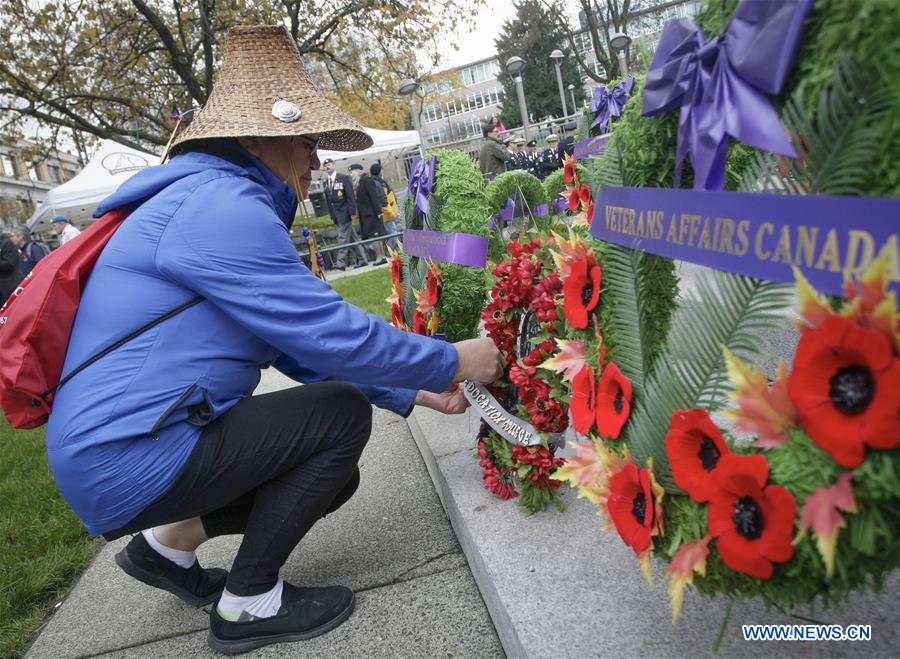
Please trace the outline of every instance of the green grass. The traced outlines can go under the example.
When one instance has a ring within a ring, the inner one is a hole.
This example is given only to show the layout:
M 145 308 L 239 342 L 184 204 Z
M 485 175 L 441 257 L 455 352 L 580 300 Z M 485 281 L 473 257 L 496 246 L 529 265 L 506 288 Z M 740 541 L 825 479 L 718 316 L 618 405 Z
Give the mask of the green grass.
M 89 537 L 58 491 L 48 467 L 44 442 L 44 430 L 14 431 L 0 414 L 0 511 L 0 657 L 16 656 L 23 652 L 28 642 L 49 611 L 80 573 L 95 550 L 98 541 Z
M 344 299 L 367 312 L 381 317 L 389 321 L 391 316 L 390 307 L 386 300 L 391 294 L 391 268 L 384 267 L 354 276 L 349 276 L 334 280 L 331 285 Z

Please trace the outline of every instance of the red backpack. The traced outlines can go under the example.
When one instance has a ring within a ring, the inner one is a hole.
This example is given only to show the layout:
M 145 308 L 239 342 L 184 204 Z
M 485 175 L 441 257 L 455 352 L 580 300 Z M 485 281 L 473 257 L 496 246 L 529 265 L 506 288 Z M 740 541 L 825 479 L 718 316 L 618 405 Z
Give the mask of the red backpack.
M 202 300 L 201 295 L 157 318 L 102 350 L 61 378 L 70 336 L 84 285 L 100 254 L 128 213 L 121 210 L 114 210 L 105 214 L 79 235 L 40 261 L 0 309 L 0 404 L 10 424 L 19 429 L 34 428 L 45 424 L 50 413 L 55 391 L 73 376 L 113 350 L 152 327 Z

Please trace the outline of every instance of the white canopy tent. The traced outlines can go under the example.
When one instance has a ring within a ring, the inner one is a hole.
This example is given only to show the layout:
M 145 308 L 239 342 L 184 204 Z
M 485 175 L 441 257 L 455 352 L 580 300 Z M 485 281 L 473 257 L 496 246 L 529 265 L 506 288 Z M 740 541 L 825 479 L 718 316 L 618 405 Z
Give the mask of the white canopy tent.
M 72 224 L 82 227 L 91 222 L 93 212 L 101 201 L 117 189 L 119 185 L 140 170 L 159 163 L 159 156 L 140 151 L 120 144 L 112 140 L 103 140 L 99 149 L 80 173 L 65 183 L 49 191 L 46 199 L 27 222 L 28 228 L 35 233 L 48 229 L 50 218 L 56 213 L 64 214 Z
M 387 152 L 401 151 L 419 145 L 421 141 L 419 134 L 415 130 L 403 131 L 393 131 L 370 128 L 364 128 L 365 132 L 371 136 L 374 142 L 372 146 L 364 150 L 351 152 L 320 150 L 318 154 L 320 162 L 329 157 L 335 161 L 353 159 L 363 159 L 370 156 Z

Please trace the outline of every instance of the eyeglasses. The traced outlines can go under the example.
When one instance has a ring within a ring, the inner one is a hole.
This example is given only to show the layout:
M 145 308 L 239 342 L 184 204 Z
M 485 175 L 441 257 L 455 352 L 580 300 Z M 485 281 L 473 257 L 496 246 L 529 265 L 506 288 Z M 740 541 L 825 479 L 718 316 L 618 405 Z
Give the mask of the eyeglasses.
M 309 148 L 310 154 L 311 157 L 316 155 L 321 141 L 321 137 L 319 137 L 312 139 L 306 136 L 303 135 L 294 137 L 299 137 Z

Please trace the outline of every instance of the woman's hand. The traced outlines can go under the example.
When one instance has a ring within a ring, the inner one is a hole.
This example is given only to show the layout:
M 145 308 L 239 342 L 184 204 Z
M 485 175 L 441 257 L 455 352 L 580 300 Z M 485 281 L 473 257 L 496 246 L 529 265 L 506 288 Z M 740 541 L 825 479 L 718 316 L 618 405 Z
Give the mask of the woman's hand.
M 491 339 L 485 338 L 477 338 L 458 342 L 454 344 L 458 354 L 458 368 L 454 378 L 454 382 L 469 380 L 485 383 L 493 382 L 502 375 L 505 369 L 505 364 L 502 355 Z
M 464 396 L 462 387 L 457 383 L 453 383 L 447 390 L 439 394 L 421 390 L 416 394 L 415 404 L 424 406 L 446 414 L 459 414 L 464 412 L 469 406 L 469 402 Z

